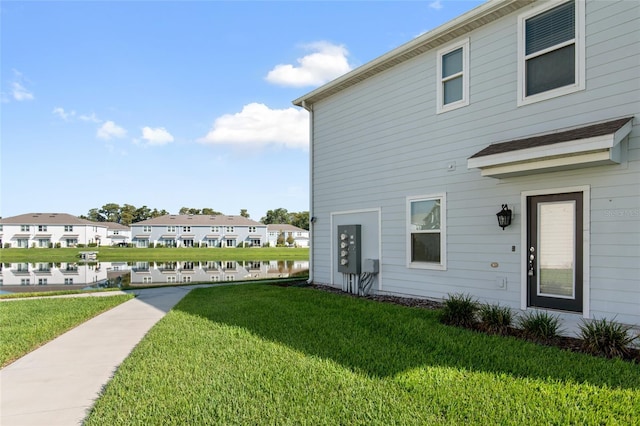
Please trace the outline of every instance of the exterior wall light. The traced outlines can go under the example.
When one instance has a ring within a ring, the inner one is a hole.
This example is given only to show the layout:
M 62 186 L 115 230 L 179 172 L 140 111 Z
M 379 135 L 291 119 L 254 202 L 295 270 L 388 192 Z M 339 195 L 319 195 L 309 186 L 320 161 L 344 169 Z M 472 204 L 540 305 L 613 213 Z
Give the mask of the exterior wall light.
M 503 229 L 511 224 L 512 212 L 509 208 L 508 210 L 508 205 L 503 203 L 502 207 L 501 211 L 500 211 L 496 214 L 498 221 L 499 226 Z

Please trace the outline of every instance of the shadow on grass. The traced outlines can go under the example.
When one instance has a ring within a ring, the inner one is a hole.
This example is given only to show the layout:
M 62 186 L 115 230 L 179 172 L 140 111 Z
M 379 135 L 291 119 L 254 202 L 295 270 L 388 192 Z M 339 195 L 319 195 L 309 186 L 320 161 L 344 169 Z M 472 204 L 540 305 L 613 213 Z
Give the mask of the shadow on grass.
M 636 389 L 640 387 L 640 366 L 618 360 L 608 360 L 537 345 L 516 339 L 487 335 L 440 324 L 437 319 L 437 312 L 423 309 L 410 308 L 324 292 L 308 288 L 280 287 L 263 284 L 230 286 L 194 290 L 173 309 L 206 318 L 213 322 L 243 328 L 262 338 L 285 345 L 309 355 L 330 359 L 350 369 L 375 377 L 389 377 L 418 367 L 439 366 L 525 378 L 590 384 L 615 388 Z

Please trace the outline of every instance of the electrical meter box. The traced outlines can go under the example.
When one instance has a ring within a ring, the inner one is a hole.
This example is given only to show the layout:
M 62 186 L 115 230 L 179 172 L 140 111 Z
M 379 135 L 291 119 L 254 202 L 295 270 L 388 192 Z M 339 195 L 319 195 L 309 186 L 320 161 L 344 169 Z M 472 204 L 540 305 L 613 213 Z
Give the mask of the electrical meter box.
M 353 274 L 359 274 L 361 271 L 361 225 L 338 225 L 338 271 L 342 273 Z

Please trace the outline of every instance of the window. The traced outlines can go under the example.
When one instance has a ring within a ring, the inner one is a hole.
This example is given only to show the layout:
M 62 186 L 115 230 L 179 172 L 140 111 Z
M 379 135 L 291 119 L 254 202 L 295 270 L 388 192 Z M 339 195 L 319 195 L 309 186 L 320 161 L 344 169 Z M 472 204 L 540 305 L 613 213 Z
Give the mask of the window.
M 73 226 L 71 225 L 65 225 L 64 227 L 64 231 L 67 232 L 72 232 L 73 230 Z
M 255 233 L 256 231 L 256 227 L 254 226 L 249 226 L 248 229 L 249 233 Z
M 113 230 L 113 235 L 119 235 L 119 231 L 117 230 Z
M 250 239 L 250 242 L 251 246 L 257 247 L 261 246 L 261 240 L 259 239 Z
M 226 233 L 233 233 L 234 231 L 234 227 L 232 226 L 227 226 L 226 229 Z
M 28 225 L 21 225 L 21 232 L 29 232 L 30 230 L 30 226 Z
M 518 23 L 518 48 L 519 54 L 518 69 L 518 104 L 522 105 L 563 95 L 584 89 L 585 85 L 584 4 L 584 0 L 572 0 L 559 5 L 555 2 L 548 2 L 520 16 Z
M 167 228 L 167 232 L 174 233 L 176 232 L 176 226 L 168 226 Z
M 217 247 L 218 245 L 218 240 L 216 239 L 209 239 L 208 242 L 208 247 Z
M 441 49 L 437 53 L 437 71 L 438 75 L 437 80 L 437 113 L 440 113 L 455 109 L 469 104 L 469 39 L 467 38 L 454 44 Z
M 234 239 L 226 239 L 226 246 L 229 247 L 235 247 L 236 244 L 235 243 L 236 240 Z
M 46 278 L 39 278 L 38 281 L 38 285 L 48 285 L 48 279 Z
M 17 247 L 20 248 L 28 248 L 28 239 L 17 239 Z
M 407 198 L 407 266 L 411 268 L 446 270 L 446 198 L 444 193 L 435 195 Z
M 191 227 L 189 226 L 183 226 L 182 228 L 182 232 L 191 232 Z
M 73 278 L 65 278 L 64 280 L 64 284 L 67 285 L 73 285 Z
M 167 279 L 167 283 L 176 283 L 176 277 L 174 276 L 168 276 Z
M 150 233 L 152 231 L 152 227 L 150 226 L 143 226 L 143 228 L 142 232 L 146 233 Z
M 220 231 L 220 227 L 216 226 L 212 226 L 211 228 L 211 232 L 214 233 L 219 233 Z
M 41 248 L 45 248 L 49 247 L 50 243 L 50 240 L 48 239 L 38 239 L 38 246 Z
M 30 285 L 30 279 L 21 279 L 21 284 L 22 286 L 26 286 Z
M 152 282 L 152 277 L 147 276 L 143 276 L 145 277 L 142 277 L 142 280 L 143 284 L 151 284 Z
M 38 231 L 41 232 L 46 232 L 47 230 L 47 226 L 45 225 L 39 225 L 38 227 Z

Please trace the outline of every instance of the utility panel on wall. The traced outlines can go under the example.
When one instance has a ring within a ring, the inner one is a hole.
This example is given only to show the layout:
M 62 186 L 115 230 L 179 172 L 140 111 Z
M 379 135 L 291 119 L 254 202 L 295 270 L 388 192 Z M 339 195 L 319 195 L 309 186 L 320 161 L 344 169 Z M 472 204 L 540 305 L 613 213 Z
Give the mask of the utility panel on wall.
M 361 225 L 338 225 L 338 271 L 342 273 L 351 274 L 359 274 L 361 270 Z

